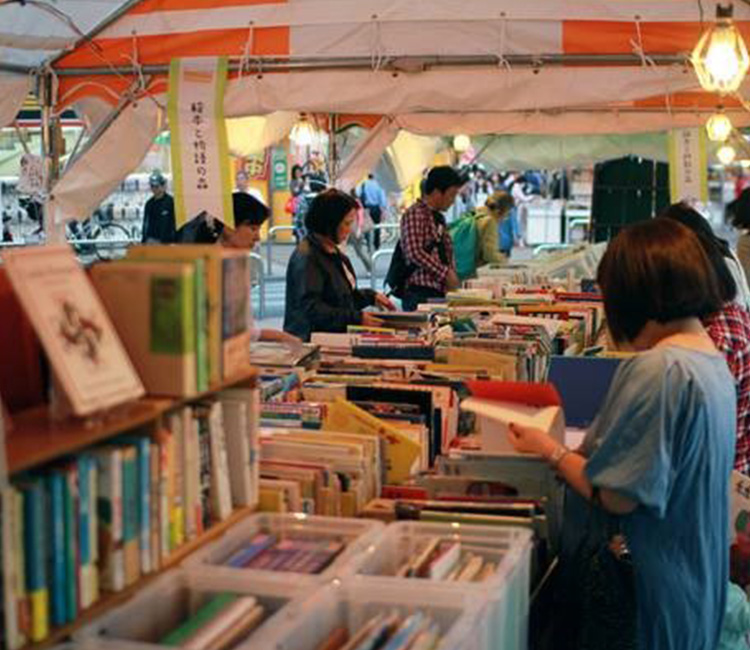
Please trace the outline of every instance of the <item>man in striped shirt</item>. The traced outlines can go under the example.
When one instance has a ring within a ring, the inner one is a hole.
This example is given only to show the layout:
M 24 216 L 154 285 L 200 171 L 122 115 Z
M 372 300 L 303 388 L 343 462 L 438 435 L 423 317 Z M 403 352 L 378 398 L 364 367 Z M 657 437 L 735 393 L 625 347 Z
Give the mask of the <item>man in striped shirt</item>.
M 450 208 L 464 182 L 460 175 L 450 166 L 439 166 L 433 168 L 429 173 L 424 184 L 423 196 L 403 214 L 401 225 L 401 243 L 406 261 L 413 269 L 406 283 L 406 289 L 402 302 L 403 310 L 408 311 L 415 310 L 418 304 L 426 302 L 431 298 L 443 298 L 448 291 L 458 288 L 459 282 L 456 271 L 452 242 L 446 226 L 445 216 L 441 213 Z

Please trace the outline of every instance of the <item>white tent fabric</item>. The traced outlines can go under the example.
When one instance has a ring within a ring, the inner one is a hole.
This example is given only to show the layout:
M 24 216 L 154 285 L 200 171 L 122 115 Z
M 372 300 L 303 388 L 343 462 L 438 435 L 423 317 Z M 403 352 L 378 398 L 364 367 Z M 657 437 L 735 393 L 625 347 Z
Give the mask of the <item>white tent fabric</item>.
M 407 131 L 401 131 L 393 143 L 388 147 L 387 152 L 390 156 L 395 170 L 400 189 L 406 188 L 415 178 L 419 178 L 424 169 L 430 166 L 436 154 L 443 145 L 442 139 L 438 137 L 431 137 L 420 135 L 416 135 Z
M 22 106 L 30 90 L 32 79 L 29 75 L 24 75 L 0 72 L 0 127 L 10 124 L 16 117 Z
M 693 74 L 686 74 L 681 66 L 652 69 L 608 68 L 543 68 L 536 73 L 527 69 L 490 69 L 432 70 L 416 74 L 381 72 L 339 71 L 254 75 L 229 82 L 225 98 L 226 116 L 260 115 L 279 110 L 298 110 L 312 112 L 358 113 L 364 110 L 369 113 L 396 115 L 428 110 L 432 112 L 475 112 L 559 109 L 631 101 L 671 93 L 696 89 L 699 84 Z
M 105 137 L 100 138 L 71 165 L 55 185 L 50 198 L 51 210 L 57 223 L 88 216 L 111 193 L 118 183 L 140 164 L 163 125 L 161 110 L 154 102 L 146 100 L 127 106 L 108 128 Z
M 268 147 L 272 146 L 286 137 L 300 115 L 295 112 L 276 112 L 266 116 L 230 118 L 226 120 L 229 145 L 230 151 L 237 156 L 247 156 L 261 153 Z
M 387 148 L 398 136 L 399 130 L 390 117 L 381 119 L 375 127 L 370 130 L 342 164 L 336 184 L 339 189 L 348 192 L 366 175 L 368 171 L 374 168 L 380 158 Z

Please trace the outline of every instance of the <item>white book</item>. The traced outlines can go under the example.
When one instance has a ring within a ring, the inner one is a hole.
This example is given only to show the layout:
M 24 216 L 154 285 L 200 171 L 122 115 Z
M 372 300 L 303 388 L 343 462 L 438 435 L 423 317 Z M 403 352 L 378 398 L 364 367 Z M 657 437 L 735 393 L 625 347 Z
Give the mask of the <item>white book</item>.
M 461 543 L 454 543 L 437 558 L 429 567 L 429 578 L 433 580 L 443 581 L 455 568 L 459 562 L 461 554 Z
M 479 416 L 479 427 L 482 452 L 513 455 L 518 454 L 509 439 L 509 424 L 513 423 L 541 429 L 560 443 L 564 443 L 564 416 L 561 406 L 545 406 L 539 407 L 513 402 L 505 402 L 473 397 L 468 397 L 461 402 L 461 409 L 475 413 Z
M 245 409 L 247 417 L 246 422 L 245 437 L 247 441 L 249 452 L 250 484 L 250 491 L 248 499 L 248 505 L 257 506 L 259 497 L 260 463 L 260 390 L 255 388 L 251 389 L 238 388 L 222 391 L 220 396 L 222 400 L 242 400 L 246 405 Z
M 211 459 L 211 497 L 214 514 L 221 520 L 228 518 L 232 512 L 232 496 L 230 486 L 230 476 L 226 437 L 221 405 L 218 401 L 211 405 L 209 416 L 209 428 Z
M 182 424 L 184 439 L 184 521 L 185 541 L 194 539 L 198 532 L 198 518 L 200 510 L 200 461 L 199 444 L 198 423 L 193 416 L 193 410 L 189 407 L 185 407 L 182 412 Z
M 122 450 L 115 446 L 93 451 L 96 458 L 98 474 L 97 497 L 98 525 L 97 540 L 106 540 L 99 548 L 100 573 L 99 577 L 101 588 L 110 591 L 122 591 L 125 587 L 125 560 L 123 544 L 122 476 Z
M 251 459 L 250 440 L 247 434 L 249 423 L 248 404 L 243 400 L 222 399 L 223 418 L 226 437 L 232 502 L 235 507 L 241 507 L 253 505 L 253 490 L 251 478 Z
M 26 644 L 27 639 L 20 628 L 19 603 L 25 591 L 25 587 L 19 591 L 21 585 L 19 573 L 20 567 L 24 561 L 23 551 L 22 508 L 22 501 L 19 493 L 13 487 L 5 486 L 0 493 L 0 514 L 2 533 L 2 574 L 4 629 L 4 639 L 5 647 L 9 650 L 17 650 Z

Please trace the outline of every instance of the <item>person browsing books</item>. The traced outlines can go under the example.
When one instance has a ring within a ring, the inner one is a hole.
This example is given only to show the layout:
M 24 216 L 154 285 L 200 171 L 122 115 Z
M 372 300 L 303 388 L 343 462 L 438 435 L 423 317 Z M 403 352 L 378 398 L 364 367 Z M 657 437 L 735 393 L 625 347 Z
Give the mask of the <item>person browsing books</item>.
M 366 306 L 376 306 L 383 309 L 395 310 L 393 303 L 381 293 L 366 289 L 358 289 L 352 263 L 339 248 L 346 243 L 356 218 L 357 202 L 347 194 L 335 189 L 328 189 L 315 197 L 305 217 L 305 223 L 308 233 L 291 255 L 286 276 L 286 300 L 284 324 L 285 331 L 307 342 L 312 332 L 346 332 L 348 325 L 380 326 L 381 322 L 375 313 L 363 311 Z
M 498 264 L 507 262 L 508 256 L 500 251 L 499 234 L 499 229 L 503 221 L 507 219 L 514 206 L 514 199 L 505 191 L 496 191 L 486 199 L 485 206 L 487 210 L 487 214 L 479 216 L 476 221 L 477 229 L 477 267 L 488 264 Z
M 401 243 L 405 260 L 413 268 L 406 282 L 406 288 L 402 302 L 405 311 L 414 311 L 419 303 L 427 302 L 429 298 L 443 298 L 447 292 L 458 288 L 459 282 L 456 270 L 451 239 L 447 229 L 443 212 L 451 207 L 465 180 L 450 166 L 439 166 L 431 169 L 424 183 L 424 195 L 404 213 L 401 223 Z
M 582 630 L 622 642 L 627 634 L 633 643 L 616 646 L 654 650 L 715 650 L 719 638 L 729 582 L 729 501 L 727 494 L 735 450 L 735 385 L 726 363 L 700 321 L 721 308 L 722 298 L 717 276 L 696 235 L 677 221 L 661 218 L 635 224 L 623 230 L 609 245 L 597 271 L 610 335 L 617 345 L 639 353 L 620 365 L 600 412 L 578 450 L 568 449 L 541 430 L 510 423 L 510 440 L 518 451 L 536 454 L 546 459 L 568 485 L 561 548 L 561 603 L 591 602 L 582 577 L 595 575 L 594 566 L 580 543 L 598 538 L 601 558 L 609 557 L 610 575 L 626 576 L 625 562 L 611 549 L 622 550 L 624 541 L 632 559 L 634 591 L 621 586 L 617 594 L 628 593 L 607 611 L 607 624 L 593 629 L 595 620 L 585 606 L 565 612 L 560 632 L 576 646 Z M 617 586 L 611 581 L 604 588 L 611 597 Z
M 234 192 L 232 196 L 234 227 L 230 227 L 204 213 L 194 218 L 178 231 L 178 240 L 182 243 L 205 244 L 219 244 L 228 248 L 253 250 L 260 241 L 262 225 L 270 215 L 269 208 L 249 193 Z M 301 342 L 298 338 L 278 330 L 254 328 L 251 333 L 252 341 L 275 341 L 297 346 Z

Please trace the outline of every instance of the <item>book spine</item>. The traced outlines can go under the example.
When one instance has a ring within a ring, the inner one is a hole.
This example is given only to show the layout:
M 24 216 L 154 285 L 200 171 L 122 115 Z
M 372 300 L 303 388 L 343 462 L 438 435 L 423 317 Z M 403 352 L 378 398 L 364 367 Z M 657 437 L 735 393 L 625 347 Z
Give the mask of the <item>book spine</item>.
M 197 422 L 193 419 L 193 413 L 191 407 L 187 407 L 182 410 L 183 420 L 184 451 L 183 462 L 183 502 L 184 524 L 184 541 L 194 540 L 197 534 L 200 474 L 199 470 Z
M 90 489 L 91 487 L 90 474 L 93 462 L 89 456 L 81 455 L 77 460 L 79 483 L 78 535 L 80 566 L 78 578 L 78 605 L 80 610 L 85 610 L 95 601 L 92 592 L 92 571 L 93 567 L 92 554 L 93 541 L 90 536 L 91 527 L 90 522 L 93 512 Z
M 232 505 L 236 507 L 252 505 L 251 468 L 251 458 L 249 440 L 247 433 L 247 404 L 243 401 L 224 399 L 221 404 L 226 439 L 231 487 Z
M 210 439 L 211 467 L 211 493 L 212 509 L 219 520 L 224 520 L 232 514 L 232 496 L 229 481 L 229 463 L 227 453 L 227 445 L 221 404 L 217 402 L 212 404 L 208 420 Z
M 47 489 L 46 498 L 47 509 L 46 517 L 50 527 L 50 533 L 47 545 L 47 552 L 50 581 L 49 589 L 51 598 L 50 619 L 54 627 L 65 625 L 67 614 L 66 599 L 67 595 L 66 572 L 65 530 L 64 477 L 60 472 L 54 471 L 45 477 Z
M 109 448 L 98 452 L 97 457 L 98 481 L 97 489 L 98 543 L 99 568 L 102 589 L 114 592 L 121 591 L 125 586 L 125 566 L 123 528 L 123 467 L 122 450 L 118 448 Z
M 26 586 L 30 601 L 31 625 L 31 641 L 36 643 L 45 639 L 49 634 L 49 597 L 46 559 L 45 554 L 47 535 L 45 520 L 45 497 L 44 490 L 41 480 L 37 480 L 23 490 L 24 502 L 24 539 Z
M 147 574 L 153 571 L 151 564 L 151 511 L 150 506 L 151 492 L 150 487 L 151 481 L 150 448 L 149 438 L 139 438 L 136 443 L 137 453 L 137 479 L 138 501 L 137 510 L 138 544 L 140 555 L 141 574 Z
M 134 584 L 139 579 L 141 570 L 140 564 L 138 514 L 138 470 L 137 453 L 135 447 L 128 446 L 122 448 L 122 477 L 123 545 L 125 572 L 125 582 L 127 586 Z
M 79 529 L 78 518 L 79 499 L 78 486 L 78 471 L 74 464 L 67 467 L 65 471 L 64 494 L 65 549 L 66 608 L 66 622 L 70 623 L 74 621 L 78 614 L 78 583 L 80 562 L 78 546 L 78 533 Z
M 161 547 L 160 536 L 161 523 L 160 514 L 160 507 L 161 503 L 160 494 L 160 464 L 161 460 L 160 455 L 160 446 L 155 442 L 150 442 L 149 447 L 150 473 L 150 491 L 149 495 L 150 517 L 150 565 L 153 571 L 157 571 L 160 566 Z
M 197 519 L 198 525 L 197 534 L 201 534 L 210 527 L 214 516 L 211 500 L 211 462 L 210 429 L 207 415 L 204 412 L 197 416 L 196 425 L 198 433 L 198 464 L 199 488 L 197 506 Z
M 207 313 L 207 301 L 205 275 L 205 264 L 203 260 L 197 260 L 194 286 L 195 290 L 195 327 L 196 343 L 195 347 L 196 355 L 196 379 L 199 393 L 209 389 L 209 357 L 207 343 L 208 332 Z
M 99 557 L 98 530 L 98 476 L 99 472 L 98 465 L 93 456 L 89 456 L 89 545 L 91 568 L 88 578 L 88 586 L 90 598 L 92 604 L 99 600 L 100 594 Z
M 4 641 L 6 650 L 17 650 L 26 643 L 27 639 L 22 617 L 24 608 L 25 586 L 21 581 L 23 576 L 20 568 L 23 562 L 22 519 L 22 499 L 15 488 L 7 487 L 2 489 L 1 497 L 0 516 L 2 520 L 2 572 L 4 637 L 0 641 Z
M 159 492 L 159 542 L 160 564 L 164 563 L 168 558 L 170 554 L 171 536 L 172 508 L 174 484 L 173 472 L 174 436 L 168 431 L 162 430 L 159 434 L 158 453 L 159 465 L 158 470 Z
M 171 460 L 172 466 L 171 494 L 172 498 L 170 509 L 170 551 L 174 551 L 185 542 L 185 491 L 186 443 L 183 413 L 171 415 L 169 419 L 169 428 L 173 438 L 172 448 L 173 452 Z
M 260 390 L 256 389 L 251 389 L 247 405 L 247 435 L 249 443 L 250 455 L 250 484 L 251 488 L 250 499 L 250 505 L 257 506 L 259 499 L 260 467 L 260 461 L 261 457 L 260 448 L 259 422 L 260 418 Z

